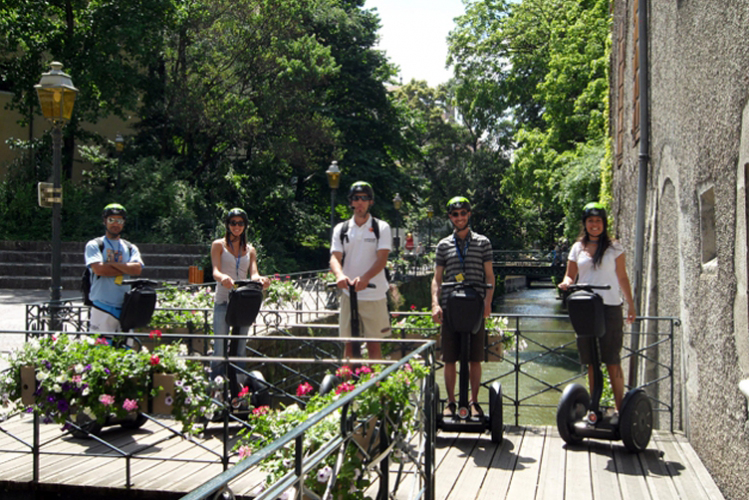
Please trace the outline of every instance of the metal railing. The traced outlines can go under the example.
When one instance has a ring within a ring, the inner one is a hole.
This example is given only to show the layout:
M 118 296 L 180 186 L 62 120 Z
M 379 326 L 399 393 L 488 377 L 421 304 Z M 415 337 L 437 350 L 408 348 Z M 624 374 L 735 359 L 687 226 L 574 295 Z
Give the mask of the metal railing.
M 377 499 L 385 499 L 400 490 L 409 489 L 413 498 L 434 499 L 434 462 L 435 422 L 434 379 L 435 350 L 433 342 L 411 341 L 412 353 L 398 361 L 377 361 L 389 366 L 353 391 L 343 395 L 300 426 L 266 448 L 253 453 L 249 459 L 238 461 L 236 452 L 231 449 L 232 427 L 251 428 L 247 421 L 228 410 L 228 384 L 224 382 L 222 399 L 213 401 L 224 408 L 220 422 L 223 427 L 223 450 L 216 451 L 172 427 L 173 422 L 153 415 L 143 415 L 167 431 L 166 436 L 145 446 L 139 446 L 133 451 L 128 451 L 102 437 L 89 435 L 108 452 L 74 453 L 52 449 L 68 432 L 63 433 L 43 441 L 40 436 L 41 415 L 33 411 L 33 432 L 31 440 L 8 431 L 0 422 L 0 430 L 22 446 L 3 452 L 32 455 L 34 484 L 40 482 L 40 462 L 43 455 L 56 455 L 119 458 L 123 460 L 126 490 L 132 487 L 131 467 L 133 460 L 193 462 L 207 464 L 222 464 L 225 472 L 192 492 L 187 498 L 205 498 L 219 491 L 231 491 L 231 483 L 272 456 L 273 452 L 295 442 L 296 452 L 293 471 L 263 491 L 257 498 L 275 498 L 292 486 L 302 492 L 305 475 L 330 456 L 341 453 L 348 446 L 359 446 L 364 465 L 373 473 Z M 272 366 L 278 376 L 268 376 L 268 383 L 261 378 L 259 392 L 266 392 L 275 407 L 279 404 L 297 404 L 303 407 L 307 402 L 289 387 L 302 381 L 311 382 L 319 391 L 322 373 L 338 368 L 344 364 L 339 354 L 344 350 L 340 338 L 308 338 L 285 335 L 250 339 L 270 345 L 275 343 L 277 348 L 259 351 L 251 347 L 246 357 L 222 358 L 225 374 L 230 365 L 238 373 L 250 376 L 259 369 L 267 373 Z M 425 363 L 429 373 L 410 402 L 415 420 L 405 427 L 400 424 L 403 416 L 383 413 L 375 415 L 356 415 L 349 411 L 363 393 L 417 359 Z M 340 432 L 312 454 L 306 454 L 303 437 L 317 424 L 340 412 Z M 154 453 L 164 442 L 176 437 L 184 438 L 202 450 L 199 458 L 179 459 Z M 352 444 L 353 436 L 361 434 L 362 424 L 372 417 L 377 419 L 377 426 L 370 432 L 368 444 Z M 148 338 L 146 333 L 109 333 L 105 336 Z M 10 334 L 57 335 L 61 332 L 32 331 L 28 332 L 0 332 Z M 217 358 L 202 356 L 188 356 L 184 358 L 209 363 Z M 68 429 L 88 433 L 72 421 L 68 421 Z M 163 334 L 163 341 L 179 339 L 179 334 Z M 396 480 L 392 483 L 390 475 L 393 464 L 397 464 Z M 335 467 L 330 480 L 334 481 L 337 474 Z M 218 340 L 228 339 L 232 336 L 217 336 Z M 208 341 L 209 335 L 196 335 Z M 407 435 L 402 429 L 411 429 Z M 338 459 L 336 468 L 342 465 Z

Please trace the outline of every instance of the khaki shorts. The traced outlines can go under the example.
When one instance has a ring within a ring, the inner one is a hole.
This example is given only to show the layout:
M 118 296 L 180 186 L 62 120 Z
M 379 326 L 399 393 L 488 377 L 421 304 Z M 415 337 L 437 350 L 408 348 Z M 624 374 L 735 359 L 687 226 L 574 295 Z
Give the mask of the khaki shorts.
M 89 331 L 94 332 L 120 332 L 120 321 L 108 312 L 102 310 L 92 306 L 90 310 L 90 322 Z
M 383 338 L 390 335 L 391 326 L 389 313 L 387 307 L 387 298 L 374 301 L 357 300 L 360 323 L 360 336 L 364 338 Z M 351 317 L 350 300 L 349 296 L 345 294 L 341 294 L 341 304 L 339 325 L 340 327 L 339 337 L 351 337 Z

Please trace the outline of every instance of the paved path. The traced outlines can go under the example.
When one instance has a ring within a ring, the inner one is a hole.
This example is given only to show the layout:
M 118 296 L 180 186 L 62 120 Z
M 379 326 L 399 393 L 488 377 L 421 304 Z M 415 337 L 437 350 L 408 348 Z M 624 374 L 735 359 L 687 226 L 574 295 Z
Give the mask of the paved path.
M 25 330 L 25 304 L 49 300 L 49 290 L 7 289 L 0 289 L 0 354 L 7 352 L 13 348 L 20 346 L 23 342 L 23 336 L 15 334 L 1 332 Z M 62 290 L 62 298 L 80 297 L 80 292 L 67 290 Z M 6 366 L 0 359 L 0 370 Z

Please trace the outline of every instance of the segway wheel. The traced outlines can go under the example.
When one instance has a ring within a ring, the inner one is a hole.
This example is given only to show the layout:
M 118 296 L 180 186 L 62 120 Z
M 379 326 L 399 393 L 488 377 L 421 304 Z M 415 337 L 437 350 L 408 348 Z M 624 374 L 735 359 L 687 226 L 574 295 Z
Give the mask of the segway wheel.
M 148 419 L 142 412 L 138 412 L 136 416 L 131 420 L 124 421 L 120 424 L 122 428 L 127 429 L 133 430 L 138 429 L 146 423 Z
M 584 439 L 575 433 L 575 423 L 582 420 L 587 413 L 590 403 L 590 397 L 587 390 L 581 384 L 570 384 L 565 388 L 557 408 L 557 427 L 561 438 L 568 444 L 579 444 Z
M 652 407 L 649 399 L 645 392 L 641 390 L 637 390 L 623 402 L 622 407 L 619 424 L 619 430 L 623 443 L 628 450 L 633 453 L 638 453 L 645 450 L 651 437 L 652 432 L 653 420 Z
M 268 386 L 265 382 L 264 377 L 260 371 L 255 370 L 255 371 L 250 372 L 250 376 L 247 378 L 247 382 L 252 392 L 251 403 L 255 408 L 263 406 L 271 406 L 271 395 Z
M 319 391 L 320 395 L 324 395 L 330 392 L 336 388 L 340 383 L 340 379 L 336 376 L 332 374 L 327 374 L 323 379 L 320 385 Z
M 103 427 L 96 419 L 92 419 L 89 415 L 81 411 L 75 415 L 74 422 L 82 429 L 80 430 L 73 428 L 70 429 L 71 434 L 76 438 L 81 439 L 88 439 L 91 435 L 95 436 L 99 436 Z
M 489 411 L 491 439 L 492 443 L 502 443 L 503 439 L 503 420 L 502 391 L 500 382 L 495 382 L 490 386 L 489 393 Z

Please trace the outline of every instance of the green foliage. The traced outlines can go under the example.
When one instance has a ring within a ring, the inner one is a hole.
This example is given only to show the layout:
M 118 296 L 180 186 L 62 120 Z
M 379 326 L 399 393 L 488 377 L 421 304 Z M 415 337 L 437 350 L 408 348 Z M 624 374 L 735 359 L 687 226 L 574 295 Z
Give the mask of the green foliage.
M 340 367 L 336 373 L 340 383 L 334 390 L 324 394 L 312 394 L 313 388 L 308 382 L 300 385 L 296 394 L 301 397 L 309 397 L 307 404 L 302 407 L 295 404 L 282 409 L 271 409 L 265 406 L 254 409 L 248 421 L 249 427 L 242 430 L 234 449 L 238 450 L 241 459 L 261 450 L 297 427 L 347 393 L 355 390 L 382 372 L 384 366 L 376 365 L 371 369 L 367 366 L 358 368 L 355 372 L 348 366 Z M 349 410 L 350 414 L 355 414 L 358 419 L 357 427 L 365 427 L 371 418 L 383 418 L 386 414 L 396 426 L 388 431 L 406 434 L 415 427 L 414 408 L 411 402 L 412 395 L 420 389 L 420 383 L 428 374 L 428 368 L 418 361 L 407 365 L 360 395 Z M 333 498 L 350 499 L 363 499 L 366 487 L 370 484 L 369 471 L 364 470 L 362 456 L 354 442 L 348 442 L 345 448 L 342 465 L 335 478 L 335 484 L 332 490 Z M 339 410 L 311 428 L 304 436 L 304 449 L 306 454 L 312 454 L 341 433 L 341 414 Z M 265 486 L 272 485 L 287 473 L 294 459 L 295 443 L 291 442 L 281 450 L 261 463 L 261 469 L 267 473 Z M 333 452 L 316 469 L 308 473 L 304 486 L 322 498 L 335 469 L 339 454 Z
M 167 285 L 164 289 L 160 290 L 158 307 L 154 312 L 149 327 L 155 329 L 167 329 L 184 326 L 196 327 L 203 324 L 205 320 L 204 309 L 212 310 L 214 305 L 213 293 L 210 287 L 190 288 L 183 288 Z
M 0 379 L 0 418 L 24 409 L 21 400 L 21 368 L 27 366 L 33 367 L 37 384 L 33 409 L 41 414 L 46 422 L 54 422 L 66 426 L 80 411 L 102 423 L 111 415 L 123 417 L 136 410 L 144 411 L 141 405 L 148 397 L 157 395 L 158 388 L 148 389 L 153 373 L 170 373 L 176 376 L 173 412 L 176 419 L 182 423 L 184 432 L 198 433 L 198 422 L 213 407 L 208 395 L 208 381 L 201 363 L 180 359 L 187 352 L 183 345 L 159 346 L 152 353 L 112 347 L 103 338 L 91 337 L 76 340 L 67 334 L 59 337 L 51 336 L 29 341 L 19 350 L 11 352 L 7 359 L 10 368 Z
M 397 313 L 393 313 L 393 330 L 404 335 L 416 334 L 426 338 L 436 336 L 440 331 L 439 325 L 435 324 L 432 318 L 431 308 L 425 307 L 418 311 L 416 306 L 412 304 L 410 307 L 410 312 L 405 314 Z
M 264 306 L 282 310 L 285 306 L 292 307 L 301 300 L 301 291 L 294 286 L 294 282 L 287 279 L 283 280 L 280 276 L 276 275 L 271 280 L 264 303 Z

